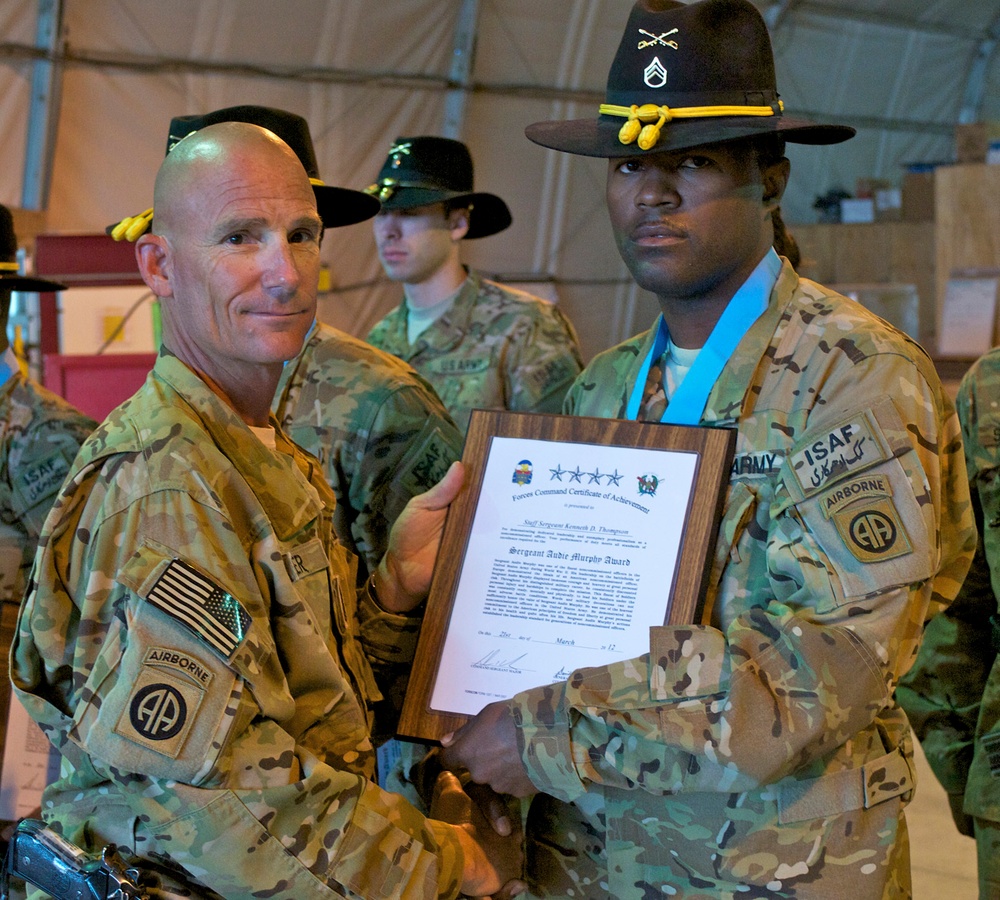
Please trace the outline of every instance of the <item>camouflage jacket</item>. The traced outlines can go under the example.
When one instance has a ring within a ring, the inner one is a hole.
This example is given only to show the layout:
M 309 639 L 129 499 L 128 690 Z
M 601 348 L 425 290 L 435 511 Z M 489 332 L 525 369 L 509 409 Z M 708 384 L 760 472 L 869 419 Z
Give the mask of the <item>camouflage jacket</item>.
M 451 308 L 410 346 L 407 335 L 407 314 L 405 302 L 374 326 L 367 338 L 373 345 L 406 361 L 429 381 L 464 434 L 467 429 L 472 408 L 505 409 L 526 412 L 559 412 L 566 392 L 583 365 L 574 329 L 560 310 L 546 301 L 481 278 L 472 271 Z
M 61 398 L 24 376 L 18 370 L 0 388 L 0 601 L 20 602 L 34 556 L 36 544 L 45 518 L 80 445 L 97 424 Z
M 956 415 L 921 348 L 852 302 L 798 277 L 785 262 L 766 310 L 741 341 L 710 393 L 702 425 L 737 428 L 737 444 L 710 576 L 704 625 L 651 627 L 650 654 L 627 662 L 577 671 L 565 682 L 520 693 L 511 702 L 528 773 L 541 792 L 532 804 L 528 826 L 535 890 L 547 896 L 646 898 L 669 884 L 671 897 L 735 896 L 896 897 L 908 895 L 909 869 L 906 841 L 896 839 L 903 806 L 913 788 L 912 743 L 906 718 L 893 697 L 894 685 L 912 662 L 925 620 L 954 598 L 971 558 L 974 532 Z M 620 418 L 654 332 L 647 332 L 596 357 L 567 396 L 567 413 Z
M 1000 823 L 1000 589 L 1000 409 L 996 400 L 1000 394 L 1000 348 L 982 356 L 961 382 L 957 400 L 973 503 L 980 536 L 975 559 L 956 602 L 930 622 L 916 663 L 902 683 L 898 695 L 924 748 L 929 763 L 948 794 L 964 797 L 963 810 L 970 815 Z
M 367 703 L 378 695 L 365 654 L 387 658 L 404 653 L 396 640 L 401 617 L 386 615 L 354 587 L 354 559 L 333 537 L 329 489 L 316 462 L 276 430 L 277 452 L 271 451 L 189 368 L 164 352 L 141 390 L 112 414 L 85 443 L 41 537 L 32 586 L 23 603 L 12 653 L 12 678 L 19 697 L 62 754 L 61 776 L 43 795 L 44 817 L 79 845 L 94 851 L 110 841 L 131 847 L 171 885 L 193 879 L 196 896 L 236 898 L 454 897 L 460 883 L 462 853 L 451 831 L 373 784 Z
M 333 525 L 341 542 L 359 557 L 359 583 L 364 581 L 386 552 L 390 528 L 409 499 L 436 484 L 461 452 L 463 440 L 433 389 L 411 368 L 400 360 L 334 328 L 319 324 L 307 339 L 300 354 L 286 365 L 271 408 L 288 437 L 321 460 L 325 475 L 337 499 Z

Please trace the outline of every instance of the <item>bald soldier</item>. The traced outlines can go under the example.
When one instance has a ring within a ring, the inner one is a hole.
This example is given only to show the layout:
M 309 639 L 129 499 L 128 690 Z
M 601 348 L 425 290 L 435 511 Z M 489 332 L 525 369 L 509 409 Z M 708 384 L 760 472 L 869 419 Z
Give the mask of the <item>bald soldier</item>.
M 337 501 L 333 524 L 339 540 L 358 557 L 358 583 L 365 582 L 387 549 L 390 528 L 409 499 L 436 484 L 461 453 L 462 438 L 432 387 L 404 362 L 328 325 L 316 321 L 297 356 L 284 366 L 271 409 L 288 437 L 319 459 Z M 296 151 L 312 180 L 318 204 L 325 210 L 336 208 L 344 226 L 372 217 L 380 206 L 373 197 L 366 202 L 357 192 L 325 184 L 319 178 L 311 134 L 306 119 L 286 110 L 244 103 L 201 114 L 176 116 L 170 121 L 166 153 L 188 134 L 213 124 L 233 121 L 259 125 L 281 135 L 293 132 Z M 135 241 L 148 229 L 152 210 L 137 216 L 130 216 L 108 229 L 113 239 Z
M 355 592 L 355 560 L 337 541 L 332 529 L 332 496 L 317 462 L 289 441 L 268 411 L 284 362 L 296 355 L 314 318 L 322 227 L 359 220 L 370 207 L 343 195 L 322 210 L 297 153 L 268 130 L 243 123 L 223 123 L 194 132 L 167 155 L 156 180 L 153 229 L 136 242 L 137 261 L 145 282 L 163 302 L 163 346 L 147 383 L 103 423 L 83 447 L 42 536 L 33 585 L 24 601 L 12 654 L 12 677 L 20 698 L 63 755 L 62 775 L 44 792 L 44 816 L 62 834 L 91 852 L 111 842 L 133 848 L 143 871 L 159 876 L 163 891 L 205 897 L 450 897 L 492 893 L 516 870 L 517 852 L 478 819 L 460 827 L 431 819 L 374 784 L 369 710 L 378 693 L 369 661 L 407 663 L 397 635 L 413 629 L 412 611 L 426 594 L 445 509 L 461 484 L 460 466 L 405 508 L 368 589 Z

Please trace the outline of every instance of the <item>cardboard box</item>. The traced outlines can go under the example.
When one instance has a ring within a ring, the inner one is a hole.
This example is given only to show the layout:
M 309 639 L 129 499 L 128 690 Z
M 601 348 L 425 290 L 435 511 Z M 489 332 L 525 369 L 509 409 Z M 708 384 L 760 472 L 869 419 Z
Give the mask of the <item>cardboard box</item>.
M 874 202 L 872 198 L 848 198 L 840 201 L 841 215 L 841 223 L 848 224 L 874 222 L 875 218 Z
M 934 169 L 924 171 L 910 171 L 905 174 L 903 180 L 901 202 L 901 217 L 903 221 L 910 222 L 934 221 L 935 215 L 935 176 Z
M 877 191 L 874 196 L 876 221 L 899 221 L 901 217 L 902 194 L 900 188 L 888 187 Z
M 958 124 L 955 128 L 955 161 L 960 164 L 973 163 L 986 163 L 989 143 L 989 136 L 987 122 L 976 122 L 965 124 Z

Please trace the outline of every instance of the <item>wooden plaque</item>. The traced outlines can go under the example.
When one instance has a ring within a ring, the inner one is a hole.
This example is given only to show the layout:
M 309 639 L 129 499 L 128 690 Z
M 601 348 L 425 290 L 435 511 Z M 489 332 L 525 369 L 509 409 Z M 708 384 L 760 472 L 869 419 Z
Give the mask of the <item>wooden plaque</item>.
M 467 484 L 449 511 L 399 727 L 399 736 L 435 741 L 464 724 L 482 706 L 523 689 L 560 680 L 570 675 L 568 665 L 544 668 L 567 653 L 573 668 L 606 663 L 608 654 L 624 653 L 627 660 L 648 651 L 648 626 L 699 622 L 735 443 L 734 430 L 631 422 L 622 420 L 477 410 L 472 415 L 463 455 Z M 510 682 L 519 679 L 525 685 L 503 695 Z M 463 694 L 459 701 L 441 697 L 452 690 Z M 455 663 L 465 653 L 473 653 L 473 662 Z M 476 679 L 486 679 L 487 690 L 475 690 Z

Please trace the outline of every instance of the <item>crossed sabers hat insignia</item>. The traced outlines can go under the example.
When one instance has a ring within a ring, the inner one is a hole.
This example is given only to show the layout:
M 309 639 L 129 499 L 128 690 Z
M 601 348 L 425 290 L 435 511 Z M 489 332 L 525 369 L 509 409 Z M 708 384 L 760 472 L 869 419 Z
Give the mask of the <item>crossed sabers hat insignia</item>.
M 401 164 L 400 155 L 410 155 L 411 143 L 407 142 L 405 143 L 399 143 L 395 144 L 390 148 L 389 155 L 392 159 L 392 163 L 394 167 L 398 167 Z
M 651 46 L 659 45 L 672 48 L 678 50 L 678 45 L 676 41 L 669 41 L 663 40 L 667 37 L 678 32 L 677 27 L 660 35 L 655 35 L 650 32 L 640 28 L 639 30 L 641 34 L 651 39 L 649 40 L 640 40 L 636 49 L 644 49 Z

